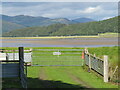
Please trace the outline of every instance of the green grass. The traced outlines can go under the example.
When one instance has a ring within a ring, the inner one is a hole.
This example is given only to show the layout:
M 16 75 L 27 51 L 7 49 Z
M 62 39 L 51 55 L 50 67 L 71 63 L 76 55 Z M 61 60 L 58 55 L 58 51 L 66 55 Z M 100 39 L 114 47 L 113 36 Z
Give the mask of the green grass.
M 89 38 L 87 37 L 92 38 L 98 38 L 98 36 L 96 35 L 92 36 L 94 35 L 91 35 L 87 36 L 59 36 L 55 37 L 57 36 L 53 36 L 39 37 L 0 37 L 0 39 L 63 39 L 66 38 L 64 39 L 69 38 Z
M 118 57 L 119 53 L 118 55 L 119 52 L 118 52 L 120 49 L 120 47 L 116 46 L 112 47 L 102 47 L 92 48 L 88 48 L 88 51 L 93 54 L 96 54 L 97 57 L 103 58 L 103 55 L 108 55 L 108 59 L 110 64 L 112 65 L 110 66 L 114 66 L 118 65 L 119 60 L 118 59 L 119 55 Z
M 3 78 L 2 81 L 2 88 L 22 88 L 22 87 L 19 81 L 19 78 Z
M 99 37 L 119 37 L 120 33 L 111 33 L 107 32 L 109 33 L 98 34 Z
M 95 88 L 117 88 L 117 85 L 113 85 L 110 83 L 104 83 L 102 78 L 101 80 L 101 78 L 96 76 L 95 74 L 87 72 L 82 68 L 80 67 L 76 67 L 72 68 L 68 68 L 65 70 L 68 70 L 74 75 L 79 78 L 83 81 L 87 83 L 89 85 Z
M 103 34 L 99 33 L 97 34 L 99 35 L 93 35 L 79 36 L 52 36 L 38 37 L 0 37 L 0 39 L 60 39 L 73 38 L 94 38 L 107 37 L 119 37 L 119 35 L 120 33 L 113 33 L 109 32 L 111 33 L 107 32 L 109 33 L 101 33 Z
M 110 83 L 104 83 L 103 80 L 92 73 L 86 72 L 82 67 L 68 66 L 70 67 L 63 66 L 65 67 L 55 66 L 51 67 L 47 66 L 49 67 L 28 67 L 28 78 L 32 78 L 34 79 L 39 78 L 39 74 L 42 73 L 39 71 L 44 70 L 46 78 L 45 80 L 47 80 L 51 82 L 51 81 L 64 83 L 65 85 L 61 84 L 64 86 L 56 86 L 56 83 L 53 84 L 54 87 L 58 87 L 59 88 L 64 87 L 62 88 L 76 86 L 83 87 L 85 86 L 81 84 L 76 81 L 72 78 L 70 76 L 68 73 L 72 73 L 73 76 L 76 77 L 88 85 L 93 88 L 117 88 L 117 85 L 114 85 Z M 30 81 L 29 83 L 28 81 L 28 85 L 30 86 L 35 82 Z M 66 86 L 66 83 L 67 84 L 71 85 L 70 86 Z M 35 86 L 38 87 L 43 87 L 41 86 Z M 37 74 L 36 72 L 37 70 Z M 39 82 L 39 79 L 38 80 Z M 34 86 L 33 87 L 34 89 Z

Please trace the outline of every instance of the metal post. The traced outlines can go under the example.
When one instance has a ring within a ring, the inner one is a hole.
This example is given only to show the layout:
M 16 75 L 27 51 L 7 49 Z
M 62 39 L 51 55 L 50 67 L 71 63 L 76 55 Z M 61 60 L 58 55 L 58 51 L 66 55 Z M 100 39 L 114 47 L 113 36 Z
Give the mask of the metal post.
M 104 55 L 104 82 L 108 82 L 108 56 L 106 55 Z

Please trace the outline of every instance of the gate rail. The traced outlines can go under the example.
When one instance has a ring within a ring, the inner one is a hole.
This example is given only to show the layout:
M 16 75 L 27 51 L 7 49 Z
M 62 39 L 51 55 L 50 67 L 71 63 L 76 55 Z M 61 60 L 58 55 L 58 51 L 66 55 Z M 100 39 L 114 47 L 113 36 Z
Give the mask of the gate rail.
M 81 58 L 82 51 L 85 49 L 71 49 L 73 48 L 69 49 L 62 49 L 58 48 L 60 49 L 32 49 L 32 60 L 33 58 L 32 62 L 32 66 L 83 66 L 84 60 L 82 59 Z

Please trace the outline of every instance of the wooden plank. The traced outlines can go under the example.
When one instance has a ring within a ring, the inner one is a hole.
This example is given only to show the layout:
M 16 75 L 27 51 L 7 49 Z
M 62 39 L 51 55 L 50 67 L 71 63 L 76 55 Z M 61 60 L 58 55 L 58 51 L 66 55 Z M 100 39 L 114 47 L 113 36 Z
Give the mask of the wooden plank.
M 8 55 L 8 60 L 19 60 L 19 54 L 17 53 L 7 53 Z
M 108 56 L 106 55 L 104 55 L 104 82 L 108 82 Z
M 19 54 L 17 53 L 12 54 L 14 53 L 7 53 L 8 55 L 8 60 L 19 60 Z M 24 61 L 27 62 L 31 62 L 32 60 L 32 53 L 24 53 Z
M 7 61 L 1 60 L 3 61 L 0 61 L 1 62 L 20 62 L 17 60 Z
M 24 53 L 24 62 L 32 62 L 32 53 Z
M 6 60 L 6 53 L 0 53 L 0 60 Z
M 3 76 L 0 76 L 1 77 L 18 77 L 19 75 L 19 64 L 17 63 L 14 63 L 10 64 L 1 64 L 2 66 L 2 74 L 1 75 Z

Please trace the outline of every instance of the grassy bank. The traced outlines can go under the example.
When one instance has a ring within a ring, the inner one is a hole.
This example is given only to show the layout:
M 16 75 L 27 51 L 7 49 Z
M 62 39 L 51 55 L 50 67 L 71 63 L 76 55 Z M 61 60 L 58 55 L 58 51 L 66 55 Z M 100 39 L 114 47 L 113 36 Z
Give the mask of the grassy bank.
M 92 54 L 96 54 L 97 57 L 103 58 L 103 55 L 108 55 L 108 59 L 112 66 L 114 66 L 118 65 L 119 60 L 118 59 L 119 53 L 118 52 L 120 49 L 120 47 L 116 46 L 112 47 L 102 47 L 92 48 L 88 48 L 89 52 Z
M 92 48 L 88 48 L 89 52 L 93 54 L 95 53 L 97 57 L 103 58 L 103 55 L 107 55 L 108 56 L 109 70 L 108 69 L 109 73 L 108 71 L 109 75 L 109 79 L 111 82 L 120 83 L 120 81 L 118 75 L 119 71 L 118 68 L 118 64 L 120 64 L 119 57 L 119 55 L 120 47 L 116 46 L 112 47 L 106 47 Z

